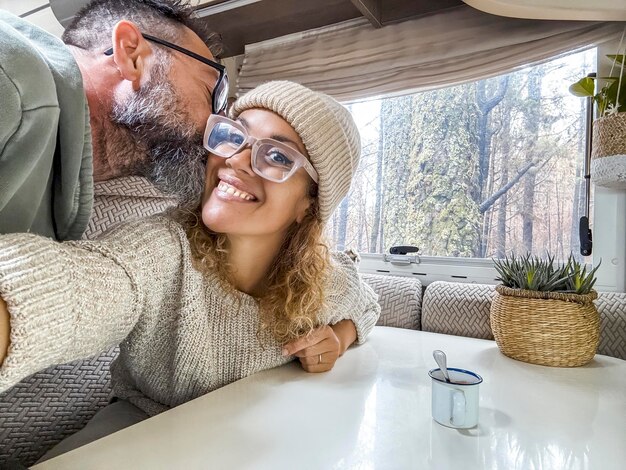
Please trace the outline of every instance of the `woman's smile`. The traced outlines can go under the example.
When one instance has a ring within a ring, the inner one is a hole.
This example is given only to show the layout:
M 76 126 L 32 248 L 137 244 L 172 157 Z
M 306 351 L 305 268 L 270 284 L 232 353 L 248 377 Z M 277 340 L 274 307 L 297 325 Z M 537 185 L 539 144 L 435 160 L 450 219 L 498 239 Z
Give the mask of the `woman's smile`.
M 234 185 L 224 181 L 220 180 L 215 190 L 217 197 L 227 200 L 234 200 L 238 202 L 254 202 L 258 199 L 252 194 L 245 191 L 241 190 Z
M 210 153 L 207 162 L 206 189 L 202 211 L 202 219 L 206 227 L 215 232 L 235 236 L 266 236 L 275 242 L 285 235 L 289 227 L 303 219 L 311 203 L 309 188 L 313 182 L 305 170 L 301 168 L 283 182 L 274 182 L 260 176 L 252 166 L 252 157 L 253 149 L 248 146 L 227 158 Z M 246 132 L 258 139 L 270 139 L 293 142 L 294 148 L 306 152 L 299 136 L 287 121 L 274 112 L 257 108 L 246 110 L 240 114 L 240 120 L 245 123 Z

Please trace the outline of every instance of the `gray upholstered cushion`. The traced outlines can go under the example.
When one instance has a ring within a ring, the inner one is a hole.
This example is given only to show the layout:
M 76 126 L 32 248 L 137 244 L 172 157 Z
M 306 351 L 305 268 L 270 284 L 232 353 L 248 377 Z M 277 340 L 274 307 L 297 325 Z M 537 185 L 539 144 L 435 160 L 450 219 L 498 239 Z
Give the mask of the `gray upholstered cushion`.
M 99 408 L 107 404 L 110 392 L 110 382 L 109 365 L 117 353 L 117 348 L 93 359 L 56 366 L 34 374 L 0 395 L 0 468 L 9 460 L 17 461 L 25 465 L 31 465 L 51 447 L 67 436 L 81 429 Z
M 626 360 L 626 293 L 601 292 L 595 302 L 599 312 L 601 321 L 600 338 L 600 342 L 597 353 L 620 358 Z
M 421 322 L 421 308 L 422 286 L 419 280 L 411 278 L 369 274 L 362 274 L 362 279 L 373 288 L 372 289 L 380 296 L 378 301 L 381 306 L 381 315 L 377 325 L 398 327 L 419 330 Z
M 24 465 L 31 465 L 50 448 L 67 436 L 83 428 L 99 408 L 107 404 L 111 388 L 110 383 L 109 365 L 116 354 L 117 347 L 96 358 L 53 367 L 27 378 L 0 396 L 0 469 L 10 461 L 20 462 Z M 96 183 L 93 212 L 85 238 L 93 238 L 117 223 L 131 218 L 156 214 L 172 206 L 174 201 L 160 193 L 143 178 L 131 177 Z
M 495 291 L 495 286 L 480 284 L 456 283 L 437 281 L 430 284 L 425 291 L 422 309 L 422 329 L 426 331 L 486 339 L 493 339 L 490 324 L 490 310 L 491 300 Z
M 496 286 L 477 284 L 452 283 L 437 281 L 427 287 L 424 297 L 422 309 L 422 330 L 427 331 L 488 339 L 493 339 L 489 321 L 490 305 Z M 601 354 L 626 359 L 626 293 L 601 292 L 595 302 L 599 312 L 601 321 L 600 342 L 597 354 Z

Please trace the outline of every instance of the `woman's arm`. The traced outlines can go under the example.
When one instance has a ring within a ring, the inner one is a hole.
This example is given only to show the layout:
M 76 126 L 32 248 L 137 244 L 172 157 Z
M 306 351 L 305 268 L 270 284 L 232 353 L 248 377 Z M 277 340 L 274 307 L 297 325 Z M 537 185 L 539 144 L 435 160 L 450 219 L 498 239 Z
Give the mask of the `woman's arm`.
M 326 323 L 335 325 L 344 320 L 350 320 L 356 331 L 356 342 L 360 344 L 364 342 L 379 318 L 381 309 L 378 303 L 378 297 L 371 288 L 360 277 L 353 261 L 345 253 L 334 253 L 333 258 L 335 265 L 332 277 L 327 290 L 326 310 L 325 314 L 327 318 Z M 342 328 L 342 333 L 346 334 L 349 332 Z
M 336 361 L 357 339 L 357 331 L 354 323 L 350 320 L 343 320 L 333 325 L 320 327 L 314 330 L 311 334 L 288 343 L 283 346 L 283 356 L 295 355 L 298 358 L 304 370 L 308 372 L 325 372 L 332 369 Z
M 10 340 L 10 326 L 9 315 L 6 304 L 0 296 L 0 366 L 1 366 L 7 354 Z
M 357 339 L 357 332 L 355 324 L 352 320 L 342 320 L 335 324 L 330 326 L 337 337 L 339 341 L 339 356 L 343 355 L 343 354 Z
M 3 300 L 0 315 L 0 354 L 4 355 L 10 340 L 10 348 L 0 367 L 0 391 L 5 390 L 32 373 L 52 365 L 92 356 L 120 342 L 130 333 L 145 310 L 158 314 L 160 303 L 180 273 L 181 259 L 181 230 L 173 231 L 163 219 L 150 219 L 122 225 L 95 242 L 78 242 L 58 243 L 45 238 L 28 234 L 0 235 L 0 290 Z
M 356 341 L 363 343 L 380 316 L 380 307 L 377 301 L 377 296 L 367 284 L 362 281 L 353 262 L 347 255 L 338 253 L 333 255 L 336 265 L 328 290 L 327 306 L 322 318 L 327 325 L 317 328 L 310 334 L 284 345 L 283 350 L 283 355 L 295 355 L 299 360 L 303 368 L 308 372 L 324 372 L 332 369 L 337 359 Z

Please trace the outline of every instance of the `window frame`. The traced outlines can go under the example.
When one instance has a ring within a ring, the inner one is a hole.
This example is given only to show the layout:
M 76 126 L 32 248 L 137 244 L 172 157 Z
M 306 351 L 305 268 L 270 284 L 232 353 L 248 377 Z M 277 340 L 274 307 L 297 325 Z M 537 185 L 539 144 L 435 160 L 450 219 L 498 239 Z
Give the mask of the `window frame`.
M 597 274 L 596 290 L 602 291 L 626 292 L 626 192 L 596 187 L 592 185 L 593 197 L 593 217 L 592 221 L 593 249 L 591 259 L 588 259 L 588 267 L 592 258 L 594 267 L 601 261 Z M 384 260 L 385 254 L 360 253 L 359 272 L 374 274 L 418 278 L 425 286 L 436 281 L 490 284 L 498 284 L 497 275 L 491 259 L 479 258 L 466 258 L 419 256 L 419 263 L 400 266 Z M 610 64 L 602 58 L 618 49 L 618 42 L 614 41 L 597 45 L 597 69 L 600 75 L 609 73 Z

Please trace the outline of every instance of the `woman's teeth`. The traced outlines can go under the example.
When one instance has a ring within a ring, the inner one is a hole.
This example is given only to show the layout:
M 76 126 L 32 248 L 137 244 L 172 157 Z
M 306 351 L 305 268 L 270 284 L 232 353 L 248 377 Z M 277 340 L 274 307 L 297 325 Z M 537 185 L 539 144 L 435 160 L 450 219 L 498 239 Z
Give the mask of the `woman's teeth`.
M 257 199 L 253 195 L 246 192 L 240 190 L 234 187 L 223 181 L 220 181 L 217 188 L 221 191 L 248 201 Z

